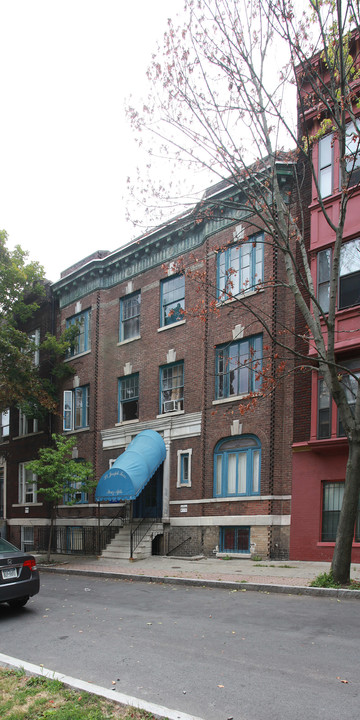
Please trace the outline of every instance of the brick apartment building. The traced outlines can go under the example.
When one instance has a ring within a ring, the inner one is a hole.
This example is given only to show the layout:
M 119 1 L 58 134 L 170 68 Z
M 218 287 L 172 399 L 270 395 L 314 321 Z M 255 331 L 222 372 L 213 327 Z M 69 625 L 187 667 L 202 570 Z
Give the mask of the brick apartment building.
M 251 309 L 270 318 L 273 331 L 294 313 L 281 288 L 265 281 L 284 272 L 263 232 L 251 225 L 251 218 L 243 213 L 236 222 L 208 212 L 201 223 L 195 210 L 112 252 L 100 251 L 65 271 L 52 288 L 52 298 L 34 318 L 30 330 L 42 337 L 52 327 L 58 333 L 75 322 L 79 328 L 78 340 L 68 360 L 76 372 L 64 385 L 59 416 L 48 418 L 43 426 L 19 416 L 17 408 L 3 414 L 0 447 L 3 531 L 11 541 L 27 549 L 46 548 L 45 533 L 49 526 L 49 508 L 37 492 L 34 479 L 25 466 L 49 440 L 54 431 L 76 436 L 74 458 L 92 461 L 98 481 L 143 430 L 155 431 L 165 442 L 166 458 L 131 507 L 135 526 L 143 518 L 157 519 L 156 525 L 148 521 L 147 551 L 183 555 L 226 553 L 287 558 L 289 550 L 293 381 L 291 376 L 242 415 L 240 404 L 261 390 L 261 370 L 272 350 L 271 342 Z M 98 551 L 106 544 L 98 538 L 125 532 L 129 503 L 96 503 L 95 496 L 79 493 L 74 506 L 61 505 L 58 510 L 54 551 Z M 230 190 L 224 183 L 207 191 L 207 202 L 218 205 Z M 193 277 L 177 273 L 173 264 L 181 258 L 193 271 Z M 231 277 L 233 298 L 226 295 L 229 267 L 238 269 Z M 289 167 L 279 162 L 278 171 L 288 178 Z M 195 281 L 196 270 L 204 274 L 204 284 Z
M 71 323 L 79 322 L 79 341 L 70 360 L 76 373 L 64 388 L 62 407 L 64 432 L 77 435 L 76 457 L 92 461 L 99 480 L 142 430 L 154 430 L 165 440 L 166 460 L 133 504 L 134 518 L 153 517 L 161 521 L 152 529 L 153 551 L 181 555 L 236 553 L 286 558 L 289 547 L 291 473 L 292 378 L 281 384 L 272 395 L 261 400 L 254 409 L 241 415 L 240 402 L 260 389 L 259 371 L 269 342 L 258 319 L 236 299 L 224 297 L 227 267 L 240 268 L 233 280 L 233 294 L 241 298 L 243 291 L 255 310 L 270 314 L 274 327 L 284 314 L 291 312 L 278 288 L 257 289 L 257 284 L 275 272 L 272 245 L 264 243 L 264 234 L 251 226 L 251 218 L 243 216 L 237 222 L 209 217 L 198 223 L 195 212 L 178 218 L 112 253 L 100 252 L 65 271 L 52 288 L 58 307 L 58 332 Z M 58 522 L 81 535 L 83 527 L 121 527 L 126 508 L 124 503 L 95 503 L 93 497 L 81 497 L 73 508 L 64 508 Z M 201 289 L 193 278 L 174 272 L 174 264 L 180 257 L 194 269 L 206 273 L 206 284 Z M 208 197 L 216 195 L 216 202 L 230 190 L 223 185 L 210 190 Z M 217 292 L 216 312 L 209 309 L 210 299 Z M 194 308 L 206 307 L 202 318 Z M 279 172 L 287 173 L 287 167 L 279 165 Z M 248 242 L 237 242 L 244 235 L 249 237 Z M 34 525 L 36 512 L 31 509 Z
M 342 502 L 348 450 L 348 445 L 335 405 L 322 377 L 314 369 L 308 381 L 304 375 L 295 379 L 295 400 L 293 460 L 290 558 L 296 560 L 331 561 L 335 544 L 338 521 Z M 357 155 L 351 177 L 347 211 L 340 261 L 340 271 L 335 322 L 335 346 L 336 358 L 346 368 L 358 375 L 360 368 L 360 325 L 359 321 L 360 291 L 360 186 L 355 187 L 359 181 L 360 159 Z M 312 274 L 319 301 L 326 314 L 332 253 L 336 235 L 325 220 L 319 201 L 315 184 L 310 178 L 309 187 L 310 253 Z M 329 217 L 337 218 L 339 205 L 339 145 L 337 137 L 329 132 L 313 145 L 313 164 L 318 170 L 319 188 Z M 317 105 L 306 110 L 306 123 L 310 135 L 317 133 L 322 116 Z M 352 556 L 353 562 L 360 562 L 360 505 L 354 533 Z M 357 142 L 349 119 L 347 144 L 348 162 L 351 167 L 351 153 L 357 151 Z M 308 360 L 316 362 L 316 354 L 310 348 Z M 310 88 L 304 83 L 302 90 L 306 95 Z M 358 43 L 355 35 L 352 41 Z
M 49 508 L 37 494 L 35 479 L 26 464 L 36 457 L 39 449 L 49 444 L 54 425 L 54 419 L 51 414 L 44 411 L 43 417 L 38 419 L 28 417 L 17 407 L 12 407 L 0 413 L 0 535 L 6 537 L 25 550 L 33 550 L 38 541 L 39 528 L 48 526 Z M 54 333 L 54 309 L 49 282 L 45 287 L 45 295 L 40 304 L 39 308 L 23 328 L 34 342 L 36 348 L 45 338 L 46 333 Z M 41 357 L 40 349 L 35 349 L 33 361 L 43 376 L 47 376 L 49 370 L 47 358 Z

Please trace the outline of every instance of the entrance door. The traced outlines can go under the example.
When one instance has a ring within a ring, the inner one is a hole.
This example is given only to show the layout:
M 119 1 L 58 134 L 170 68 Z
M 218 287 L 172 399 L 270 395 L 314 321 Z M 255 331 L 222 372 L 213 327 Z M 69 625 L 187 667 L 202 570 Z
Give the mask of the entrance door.
M 137 499 L 134 501 L 133 508 L 133 518 L 162 518 L 162 497 L 163 475 L 163 465 L 161 465 L 144 488 Z

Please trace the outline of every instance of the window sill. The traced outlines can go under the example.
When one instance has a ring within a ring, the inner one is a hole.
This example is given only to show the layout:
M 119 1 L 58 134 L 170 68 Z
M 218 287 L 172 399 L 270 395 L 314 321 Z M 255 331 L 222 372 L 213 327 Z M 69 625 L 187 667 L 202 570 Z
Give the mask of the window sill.
M 231 559 L 251 559 L 251 552 L 235 553 L 231 551 L 224 551 L 226 550 L 219 552 L 215 553 L 217 558 L 231 557 Z
M 84 352 L 72 355 L 71 357 L 65 358 L 64 362 L 70 362 L 73 360 L 75 360 L 91 353 L 91 348 L 90 350 L 84 351 Z
M 333 542 L 319 542 L 317 543 L 317 547 L 329 547 L 334 548 L 335 546 L 335 541 L 331 541 Z M 353 540 L 352 544 L 352 548 L 358 548 L 360 547 L 360 543 L 358 542 L 354 542 Z
M 133 424 L 139 422 L 139 418 L 137 418 L 132 420 L 117 422 L 119 423 L 115 423 L 115 427 L 119 427 Z
M 192 486 L 191 483 L 191 482 L 187 483 L 177 483 L 176 487 L 179 489 L 184 488 L 190 488 Z
M 62 509 L 62 510 L 71 508 L 75 508 L 84 507 L 89 508 L 90 506 L 88 502 L 86 501 L 84 502 L 67 503 L 59 505 L 58 504 L 58 509 Z
M 138 335 L 131 338 L 121 341 L 120 340 L 117 344 L 118 347 L 121 346 L 128 344 L 139 339 L 141 339 L 141 337 L 142 336 Z
M 244 298 L 248 298 L 249 296 L 258 295 L 264 292 L 264 288 L 259 288 L 261 289 L 250 289 L 236 295 L 226 300 L 219 300 L 216 302 L 216 306 L 220 308 L 221 307 L 228 304 L 238 301 Z
M 163 418 L 170 416 L 176 416 L 185 414 L 185 411 L 183 410 L 176 410 L 178 411 L 173 411 L 165 413 L 159 414 L 155 417 L 158 419 Z
M 82 433 L 80 432 L 85 432 L 90 430 L 90 426 L 87 426 L 83 428 L 79 428 L 72 430 L 63 430 L 64 434 L 68 435 Z
M 186 320 L 184 319 L 179 321 L 178 321 L 162 327 L 158 328 L 157 333 L 162 332 L 170 329 L 176 327 L 186 324 Z
M 10 441 L 9 439 L 6 440 L 0 439 L 0 445 L 8 445 Z
M 244 393 L 244 394 L 236 396 L 232 396 L 228 398 L 223 398 L 216 400 L 212 401 L 212 405 L 218 405 L 231 402 L 235 402 L 241 400 L 243 400 L 251 396 L 249 393 Z M 255 394 L 250 397 L 257 397 L 257 398 L 261 396 L 261 393 L 257 393 Z
M 38 432 L 29 433 L 13 437 L 13 440 L 20 440 L 26 438 L 44 434 L 44 431 L 36 431 Z
M 17 508 L 36 507 L 42 507 L 43 505 L 43 503 L 35 502 L 30 502 L 26 503 L 13 503 L 12 506 L 13 508 Z

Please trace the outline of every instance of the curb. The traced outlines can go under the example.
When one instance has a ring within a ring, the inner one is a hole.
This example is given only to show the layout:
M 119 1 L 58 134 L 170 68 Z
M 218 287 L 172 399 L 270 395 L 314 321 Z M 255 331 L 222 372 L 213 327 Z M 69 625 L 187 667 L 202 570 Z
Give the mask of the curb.
M 117 702 L 121 705 L 134 707 L 148 712 L 157 718 L 167 720 L 202 720 L 201 718 L 178 711 L 174 710 L 149 702 L 112 690 L 50 670 L 38 665 L 32 664 L 10 656 L 4 655 L 0 653 L 0 665 L 13 667 L 18 669 L 22 669 L 30 675 L 40 676 L 48 678 L 52 680 L 58 680 L 70 688 L 102 697 L 113 702 Z
M 119 573 L 107 571 L 57 568 L 42 567 L 40 564 L 41 573 L 47 572 L 66 575 L 71 574 L 87 577 L 104 577 L 108 579 L 114 579 L 143 582 L 152 583 L 185 585 L 194 587 L 213 588 L 244 592 L 250 591 L 261 592 L 268 594 L 272 593 L 292 595 L 302 595 L 324 597 L 330 597 L 340 599 L 353 599 L 360 600 L 360 590 L 355 590 L 328 588 L 321 588 L 305 586 L 282 585 L 246 582 L 240 582 L 221 580 L 211 580 L 205 579 L 164 576 L 140 575 L 125 573 Z

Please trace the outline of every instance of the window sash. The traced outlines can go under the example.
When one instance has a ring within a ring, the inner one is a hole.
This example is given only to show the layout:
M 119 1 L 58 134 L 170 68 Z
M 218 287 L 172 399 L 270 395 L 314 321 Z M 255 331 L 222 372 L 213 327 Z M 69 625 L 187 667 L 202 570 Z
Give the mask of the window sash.
M 182 275 L 178 275 L 161 281 L 161 326 L 166 326 L 179 321 L 183 319 L 183 312 L 185 308 L 185 277 Z
M 219 546 L 220 552 L 241 553 L 248 553 L 250 550 L 250 528 L 240 526 L 238 527 L 221 527 L 220 530 Z
M 340 255 L 339 283 L 338 292 L 338 310 L 360 304 L 360 238 L 342 244 Z M 318 290 L 317 295 L 319 303 L 322 308 L 323 312 L 328 312 L 329 306 L 330 278 L 332 255 L 332 250 L 328 248 L 319 252 L 317 258 L 317 281 Z
M 66 321 L 66 329 L 77 323 L 79 332 L 72 349 L 69 349 L 69 356 L 72 357 L 87 351 L 90 350 L 90 326 L 91 310 L 89 309 L 70 317 Z
M 239 294 L 253 289 L 263 281 L 264 236 L 262 232 L 250 237 L 248 241 L 235 246 L 230 247 L 218 254 L 217 268 L 218 280 L 218 299 L 223 301 Z
M 318 301 L 322 309 L 323 313 L 327 313 L 329 309 L 330 289 L 331 260 L 332 256 L 331 249 L 327 247 L 327 249 L 320 251 L 317 256 L 317 272 L 318 290 L 317 295 Z
M 27 467 L 28 463 L 19 463 L 19 474 L 18 497 L 19 504 L 31 504 L 36 503 L 37 497 L 37 476 Z
M 260 449 L 257 445 L 240 448 L 235 448 L 231 450 L 222 450 L 222 443 L 219 449 L 215 452 L 214 461 L 214 491 L 215 497 L 248 496 L 256 495 L 260 494 L 260 483 L 261 453 Z
M 319 140 L 319 162 L 318 181 L 320 196 L 323 198 L 327 197 L 332 194 L 333 184 L 333 135 L 330 134 Z
M 10 432 L 10 409 L 8 408 L 0 413 L 0 441 L 4 438 L 9 436 Z
M 119 379 L 118 391 L 119 395 L 118 406 L 118 422 L 123 422 L 133 420 L 138 418 L 139 394 L 139 374 L 133 374 Z
M 245 339 L 216 350 L 216 387 L 215 389 L 216 399 L 224 399 L 243 395 L 260 390 L 261 386 L 262 346 L 262 336 L 260 335 Z
M 323 498 L 322 517 L 321 542 L 335 542 L 339 519 L 343 500 L 344 490 L 344 482 L 323 482 Z M 356 520 L 354 530 L 354 535 L 353 542 L 360 543 L 360 494 Z
M 191 487 L 191 464 L 192 450 L 190 449 L 188 450 L 178 450 L 177 455 L 178 459 L 177 478 L 177 487 Z
M 320 378 L 318 382 L 318 416 L 317 437 L 320 439 L 330 438 L 331 434 L 331 395 L 323 378 Z
M 63 427 L 64 431 L 71 431 L 71 430 L 84 428 L 89 426 L 89 386 L 82 386 L 72 390 L 64 391 L 63 400 Z
M 169 410 L 165 410 L 164 404 L 172 401 L 174 405 L 174 410 L 183 410 L 184 404 L 184 367 L 183 363 L 179 363 L 179 364 L 166 366 L 160 369 L 160 412 L 163 413 L 171 411 Z
M 19 436 L 23 436 L 34 433 L 38 432 L 38 418 L 28 418 L 25 413 L 23 413 L 19 408 Z
M 346 170 L 349 175 L 348 182 L 351 187 L 359 182 L 360 176 L 359 167 L 360 169 L 360 149 L 359 126 L 358 122 L 355 129 L 355 124 L 352 122 L 347 125 L 345 141 L 346 145 L 345 152 L 346 158 Z
M 138 292 L 134 294 L 120 299 L 120 342 L 128 340 L 140 336 L 140 316 L 141 294 L 142 293 Z

